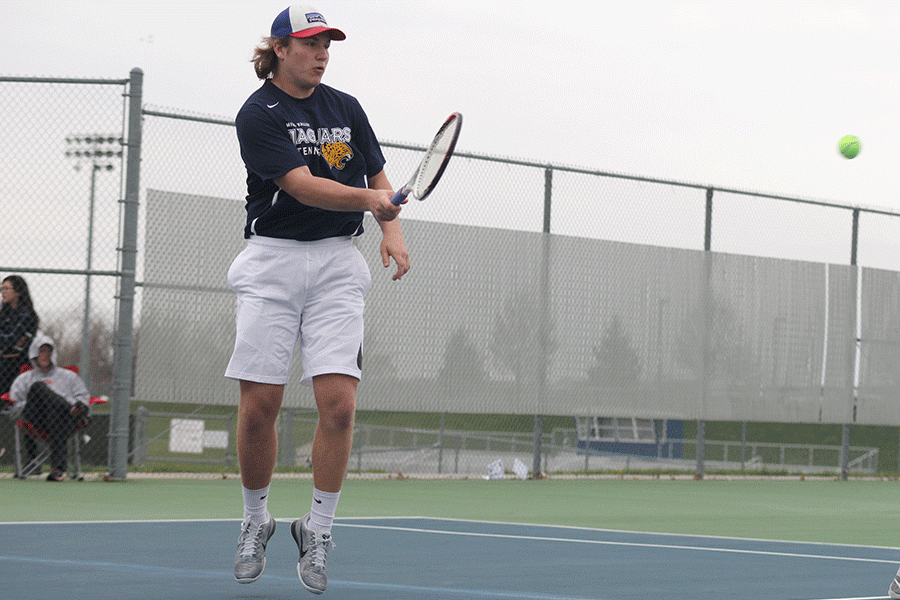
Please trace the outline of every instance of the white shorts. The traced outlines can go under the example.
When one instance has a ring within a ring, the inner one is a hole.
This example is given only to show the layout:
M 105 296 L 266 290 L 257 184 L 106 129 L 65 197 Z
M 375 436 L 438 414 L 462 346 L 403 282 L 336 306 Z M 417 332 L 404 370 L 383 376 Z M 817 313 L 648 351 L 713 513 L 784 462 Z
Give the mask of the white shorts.
M 228 284 L 237 295 L 236 327 L 237 332 L 234 350 L 225 373 L 228 378 L 264 383 L 284 385 L 288 381 L 294 353 L 299 340 L 303 367 L 302 383 L 310 386 L 315 375 L 338 373 L 360 378 L 362 357 L 364 296 L 372 282 L 367 263 L 349 237 L 307 242 L 253 236 L 233 262 L 228 273 Z

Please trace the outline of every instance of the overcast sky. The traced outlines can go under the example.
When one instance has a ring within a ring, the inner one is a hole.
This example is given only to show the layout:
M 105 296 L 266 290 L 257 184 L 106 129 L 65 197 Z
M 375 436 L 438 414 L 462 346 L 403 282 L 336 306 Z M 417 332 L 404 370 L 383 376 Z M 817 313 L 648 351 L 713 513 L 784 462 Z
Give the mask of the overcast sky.
M 466 118 L 460 150 L 646 176 L 900 210 L 900 3 L 893 1 L 654 1 L 557 0 L 549 3 L 523 1 L 327 0 L 312 4 L 335 26 L 345 31 L 348 40 L 334 43 L 325 82 L 360 98 L 380 139 L 425 144 L 448 113 L 459 110 Z M 134 66 L 145 71 L 144 104 L 230 118 L 259 83 L 249 62 L 253 48 L 288 2 L 281 0 L 141 0 L 1 0 L 0 71 L 3 75 L 125 78 Z M 852 161 L 838 155 L 837 141 L 848 133 L 862 139 L 862 153 Z

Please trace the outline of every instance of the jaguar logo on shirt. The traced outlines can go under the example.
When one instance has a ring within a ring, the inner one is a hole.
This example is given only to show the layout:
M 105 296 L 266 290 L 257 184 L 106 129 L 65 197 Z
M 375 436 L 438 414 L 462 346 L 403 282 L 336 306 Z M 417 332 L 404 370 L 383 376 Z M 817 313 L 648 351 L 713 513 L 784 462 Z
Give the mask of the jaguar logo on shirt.
M 351 147 L 347 144 L 343 142 L 335 143 L 323 143 L 321 149 L 322 155 L 331 167 L 342 171 L 345 166 L 353 157 L 353 153 Z

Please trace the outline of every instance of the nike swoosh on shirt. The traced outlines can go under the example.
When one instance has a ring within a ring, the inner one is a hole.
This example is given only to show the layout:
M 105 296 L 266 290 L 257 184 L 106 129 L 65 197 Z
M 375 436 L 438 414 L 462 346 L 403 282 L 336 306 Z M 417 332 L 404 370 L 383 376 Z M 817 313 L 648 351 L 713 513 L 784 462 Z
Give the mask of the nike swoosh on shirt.
M 280 101 L 270 105 L 268 104 L 267 103 L 267 107 L 271 109 L 272 108 L 276 107 L 279 103 Z

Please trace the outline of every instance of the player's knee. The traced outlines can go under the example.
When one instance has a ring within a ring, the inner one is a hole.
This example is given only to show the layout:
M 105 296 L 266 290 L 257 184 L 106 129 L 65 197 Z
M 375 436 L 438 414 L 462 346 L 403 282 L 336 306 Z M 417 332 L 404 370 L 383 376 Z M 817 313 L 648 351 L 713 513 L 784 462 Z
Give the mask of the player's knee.
M 351 394 L 340 393 L 337 389 L 330 393 L 324 394 L 317 398 L 317 402 L 319 414 L 319 419 L 322 425 L 328 429 L 334 431 L 343 431 L 352 428 L 354 423 L 355 403 L 355 397 Z
M 276 403 L 266 402 L 244 402 L 240 408 L 240 421 L 242 428 L 251 433 L 271 430 L 277 419 L 279 408 Z
M 316 401 L 319 412 L 319 418 L 322 425 L 327 428 L 334 431 L 341 431 L 352 429 L 354 421 L 356 390 L 355 381 L 348 377 L 334 376 L 326 376 L 315 380 Z
M 274 427 L 275 419 L 269 415 L 267 411 L 263 410 L 250 410 L 241 415 L 240 426 L 244 431 L 252 437 L 255 437 L 261 433 L 270 431 Z
M 352 428 L 354 423 L 355 404 L 352 399 L 343 399 L 330 403 L 328 408 L 323 415 L 320 411 L 320 417 L 327 428 L 337 431 L 344 431 Z

